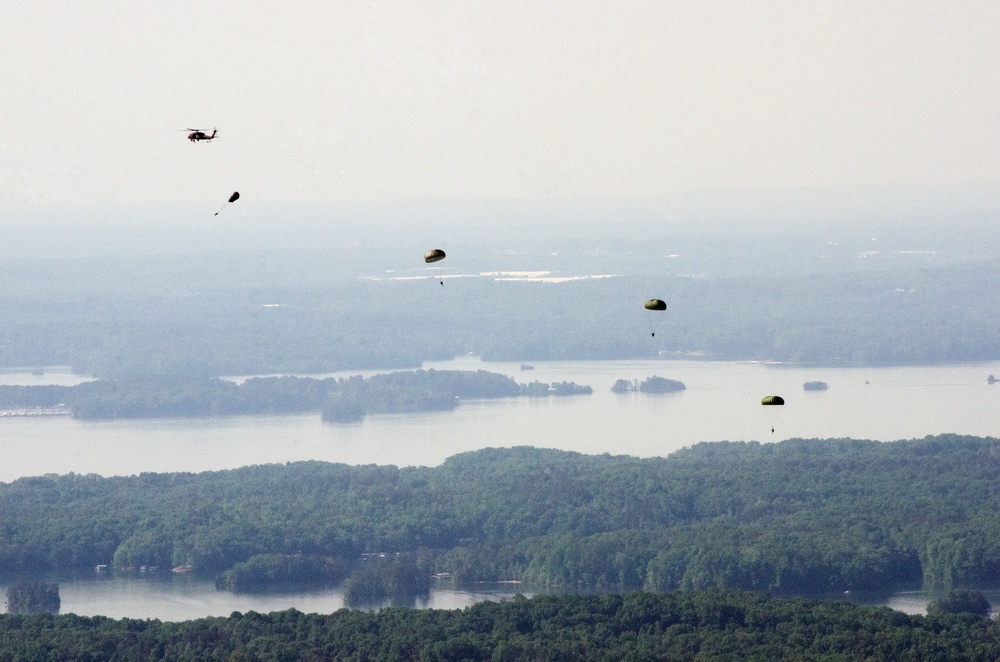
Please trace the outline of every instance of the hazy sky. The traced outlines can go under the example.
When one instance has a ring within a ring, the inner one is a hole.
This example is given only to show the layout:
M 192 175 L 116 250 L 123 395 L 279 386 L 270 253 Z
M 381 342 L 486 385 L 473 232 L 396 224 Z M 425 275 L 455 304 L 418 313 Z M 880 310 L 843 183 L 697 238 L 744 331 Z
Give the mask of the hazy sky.
M 850 185 L 918 185 L 1000 181 L 1000 2 L 988 1 L 685 2 L 655 1 L 594 2 L 577 0 L 373 2 L 310 0 L 292 3 L 233 1 L 32 1 L 2 2 L 0 52 L 0 212 L 168 204 L 218 207 L 234 189 L 242 192 L 242 204 L 476 198 L 628 198 L 710 188 L 785 188 Z M 213 143 L 190 143 L 181 129 L 218 126 L 221 136 Z

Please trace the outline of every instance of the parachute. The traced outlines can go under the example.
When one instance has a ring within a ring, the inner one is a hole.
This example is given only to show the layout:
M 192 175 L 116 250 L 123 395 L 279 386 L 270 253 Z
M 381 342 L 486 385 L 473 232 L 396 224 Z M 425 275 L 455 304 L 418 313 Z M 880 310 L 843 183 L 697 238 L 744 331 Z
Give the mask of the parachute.
M 664 301 L 657 299 L 648 299 L 644 305 L 645 309 L 653 311 L 665 311 L 667 307 Z M 651 332 L 651 337 L 655 337 L 655 329 L 653 329 L 651 324 L 650 330 Z
M 775 412 L 780 411 L 772 408 L 775 406 L 784 406 L 784 400 L 781 396 L 773 395 L 762 397 L 761 401 L 761 405 L 766 407 L 767 417 L 770 423 L 772 435 L 775 430 L 775 424 L 778 416 Z
M 227 204 L 234 202 L 240 198 L 239 192 L 233 192 L 231 196 L 228 199 Z M 225 207 L 225 204 L 223 207 L 213 215 L 217 216 Z
M 424 259 L 425 263 L 431 263 L 439 261 L 444 259 L 446 255 L 444 251 L 440 249 L 434 249 L 427 251 L 424 255 Z M 443 286 L 444 284 L 443 280 L 441 280 L 439 285 Z
M 439 261 L 444 259 L 446 255 L 444 251 L 440 249 L 434 249 L 427 251 L 424 255 L 424 259 L 425 263 L 431 263 Z

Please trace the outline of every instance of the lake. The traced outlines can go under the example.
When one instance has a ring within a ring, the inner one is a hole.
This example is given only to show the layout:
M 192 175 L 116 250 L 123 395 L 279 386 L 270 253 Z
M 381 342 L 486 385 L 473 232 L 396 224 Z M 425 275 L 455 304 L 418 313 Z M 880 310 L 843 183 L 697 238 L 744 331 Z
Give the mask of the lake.
M 464 402 L 451 412 L 371 416 L 356 424 L 324 424 L 318 414 L 266 417 L 109 421 L 78 421 L 66 416 L 0 418 L 4 452 L 0 481 L 50 473 L 94 473 L 106 476 L 158 472 L 221 470 L 254 464 L 315 460 L 352 464 L 437 465 L 453 454 L 484 448 L 526 445 L 576 451 L 588 454 L 611 453 L 643 457 L 662 456 L 702 441 L 848 437 L 889 441 L 945 433 L 1000 437 L 1000 385 L 987 385 L 988 374 L 1000 375 L 1000 363 L 891 368 L 831 368 L 767 365 L 756 363 L 660 360 L 630 361 L 537 362 L 531 371 L 521 371 L 519 363 L 483 363 L 471 356 L 426 364 L 427 369 L 484 370 L 510 375 L 519 382 L 573 382 L 594 387 L 593 395 Z M 181 620 L 253 610 L 264 612 L 294 607 L 302 611 L 328 613 L 344 606 L 340 590 L 265 596 L 237 595 L 216 591 L 211 580 L 170 573 L 150 575 L 90 577 L 59 583 L 64 613 Z M 461 589 L 438 587 L 416 607 L 460 608 L 482 600 L 533 594 L 525 586 L 495 585 Z M 684 382 L 686 390 L 670 394 L 612 393 L 610 389 L 617 379 L 641 380 L 654 375 Z M 883 596 L 851 595 L 853 601 L 885 605 L 909 613 L 922 613 L 930 596 L 918 590 Z M 64 372 L 50 371 L 43 375 L 3 373 L 0 384 L 76 383 L 84 380 Z M 761 407 L 762 395 L 783 395 L 784 407 Z M 803 391 L 804 381 L 827 381 L 827 391 Z M 372 375 L 376 373 L 353 371 L 320 376 Z M 987 593 L 991 602 L 1000 601 L 1000 594 Z
M 570 381 L 594 387 L 593 395 L 470 401 L 449 412 L 370 416 L 356 425 L 324 423 L 318 414 L 284 416 L 110 421 L 80 421 L 67 417 L 0 417 L 0 434 L 4 442 L 4 460 L 0 468 L 0 481 L 50 473 L 94 473 L 107 476 L 155 472 L 219 470 L 257 464 L 312 460 L 360 464 L 436 466 L 452 455 L 481 448 L 527 445 L 598 454 L 605 452 L 643 457 L 662 456 L 702 441 L 848 437 L 889 441 L 950 432 L 981 436 L 1000 436 L 1000 384 L 987 385 L 988 374 L 1000 374 L 1000 363 L 893 368 L 804 368 L 747 363 L 660 360 L 632 361 L 538 362 L 532 371 L 522 371 L 517 363 L 483 363 L 471 356 L 450 361 L 427 363 L 424 368 L 469 370 L 482 369 L 511 376 L 518 381 Z M 684 382 L 688 389 L 671 394 L 613 393 L 609 390 L 617 379 L 643 379 L 655 375 Z M 0 383 L 43 383 L 46 379 L 73 380 L 65 375 L 21 375 L 0 373 Z M 774 393 L 785 397 L 784 407 L 761 407 L 760 397 Z M 804 381 L 827 381 L 827 391 L 803 391 Z M 350 376 L 357 371 L 322 376 Z
M 237 594 L 216 590 L 213 581 L 193 575 L 161 571 L 153 573 L 120 573 L 113 575 L 103 572 L 90 577 L 59 581 L 61 604 L 60 613 L 117 618 L 157 619 L 164 621 L 182 621 L 211 616 L 229 616 L 233 611 L 266 613 L 294 608 L 306 613 L 330 613 L 345 607 L 343 592 L 338 588 L 293 593 Z M 461 609 L 483 601 L 511 600 L 517 593 L 526 596 L 564 592 L 550 588 L 534 589 L 527 585 L 499 583 L 483 583 L 458 589 L 443 583 L 433 587 L 426 598 L 418 598 L 402 606 L 418 608 Z M 925 614 L 927 603 L 941 596 L 924 590 L 904 590 L 887 595 L 859 593 L 807 596 L 820 599 L 843 599 L 863 605 L 884 606 L 909 614 Z M 984 594 L 993 606 L 994 616 L 1000 604 L 1000 590 L 985 590 Z M 7 584 L 0 583 L 0 593 L 6 594 Z M 391 604 L 386 602 L 368 607 L 372 609 Z
M 181 621 L 210 616 L 229 616 L 233 611 L 266 613 L 294 608 L 307 613 L 331 613 L 345 606 L 343 592 L 338 588 L 293 593 L 237 594 L 215 590 L 214 581 L 189 574 L 167 572 L 110 575 L 104 572 L 93 577 L 59 581 L 62 614 L 73 613 L 86 616 L 102 615 L 114 618 L 153 618 L 165 621 Z M 419 598 L 405 605 L 409 607 L 450 609 L 461 608 L 486 600 L 511 599 L 518 591 L 517 585 L 493 584 L 477 586 L 470 590 L 442 587 L 433 589 L 427 598 Z M 533 595 L 532 591 L 519 591 L 528 596 Z M 0 585 L 5 594 L 7 585 Z

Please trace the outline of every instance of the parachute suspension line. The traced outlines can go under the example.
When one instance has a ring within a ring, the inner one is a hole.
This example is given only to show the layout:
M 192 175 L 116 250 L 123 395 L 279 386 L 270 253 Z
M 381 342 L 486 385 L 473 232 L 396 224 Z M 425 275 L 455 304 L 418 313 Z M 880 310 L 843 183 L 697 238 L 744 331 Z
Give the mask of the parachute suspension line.
M 762 407 L 766 407 L 765 412 L 780 411 L 772 408 L 775 407 L 783 407 L 785 403 L 784 399 L 780 396 L 776 395 L 770 395 L 762 398 L 760 403 Z M 773 416 L 769 415 L 771 427 L 771 433 L 774 434 L 775 428 Z
M 645 302 L 644 309 L 651 311 L 665 311 L 667 307 L 664 301 L 657 299 L 650 299 Z M 651 318 L 650 320 L 650 327 L 651 337 L 655 337 L 655 326 Z
M 427 251 L 424 255 L 424 262 L 428 264 L 440 261 L 446 257 L 446 253 L 441 249 L 434 249 Z M 439 283 L 443 288 L 444 284 L 443 280 L 439 280 Z

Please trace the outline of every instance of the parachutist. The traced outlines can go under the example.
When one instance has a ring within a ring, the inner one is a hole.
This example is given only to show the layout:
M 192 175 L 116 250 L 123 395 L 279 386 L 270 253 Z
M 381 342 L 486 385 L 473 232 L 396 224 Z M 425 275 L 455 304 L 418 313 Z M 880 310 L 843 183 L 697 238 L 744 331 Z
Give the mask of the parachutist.
M 665 311 L 667 307 L 664 301 L 657 299 L 650 299 L 645 302 L 644 307 L 646 310 L 655 311 Z M 651 324 L 651 336 L 655 338 L 655 325 Z
M 781 410 L 779 409 L 772 409 L 773 406 L 782 407 L 785 403 L 784 399 L 780 396 L 774 395 L 766 396 L 761 399 L 761 405 L 767 407 L 771 416 L 769 416 L 769 420 L 772 424 L 770 429 L 773 435 L 775 430 L 774 423 L 775 422 L 773 415 L 776 412 Z

